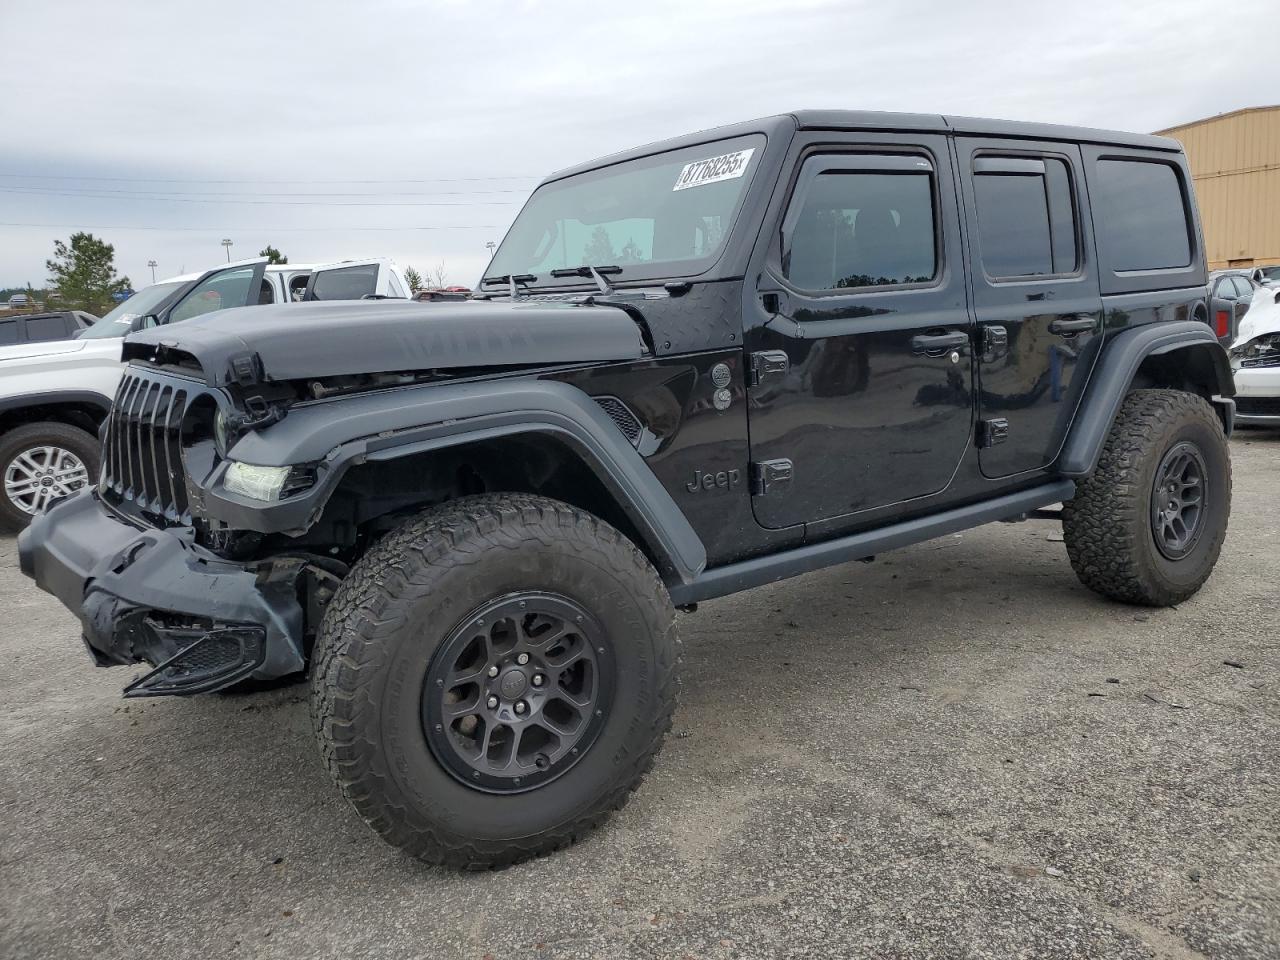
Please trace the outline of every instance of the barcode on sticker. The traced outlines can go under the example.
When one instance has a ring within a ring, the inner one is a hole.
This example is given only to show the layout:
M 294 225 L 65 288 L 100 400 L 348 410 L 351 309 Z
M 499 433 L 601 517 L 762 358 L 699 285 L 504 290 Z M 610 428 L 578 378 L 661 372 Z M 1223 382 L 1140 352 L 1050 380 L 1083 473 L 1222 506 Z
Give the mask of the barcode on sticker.
M 755 148 L 750 148 L 732 153 L 693 162 L 685 165 L 678 176 L 672 191 L 677 191 L 712 183 L 743 177 Z

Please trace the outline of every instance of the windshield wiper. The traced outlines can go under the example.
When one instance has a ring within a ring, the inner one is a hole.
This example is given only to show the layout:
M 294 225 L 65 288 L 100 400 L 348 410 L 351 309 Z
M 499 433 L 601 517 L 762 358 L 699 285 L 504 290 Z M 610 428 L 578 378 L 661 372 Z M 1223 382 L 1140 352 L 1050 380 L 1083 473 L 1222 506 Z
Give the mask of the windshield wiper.
M 536 275 L 530 274 L 510 274 L 482 278 L 480 284 L 483 288 L 484 284 L 504 282 L 508 284 L 510 296 L 512 300 L 518 299 L 519 292 L 517 284 L 533 284 L 537 279 Z
M 576 276 L 593 279 L 602 293 L 607 295 L 613 293 L 614 289 L 604 278 L 605 274 L 614 275 L 622 273 L 622 267 L 615 265 L 604 265 L 598 266 L 584 265 L 580 267 L 556 269 L 551 271 L 550 276 L 554 278 L 562 278 Z

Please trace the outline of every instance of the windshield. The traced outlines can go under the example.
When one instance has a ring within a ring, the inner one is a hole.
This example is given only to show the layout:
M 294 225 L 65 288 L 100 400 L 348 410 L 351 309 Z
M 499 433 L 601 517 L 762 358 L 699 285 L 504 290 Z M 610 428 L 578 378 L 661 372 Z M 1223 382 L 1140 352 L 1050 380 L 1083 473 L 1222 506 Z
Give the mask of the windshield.
M 1272 266 L 1261 268 L 1262 275 L 1268 279 L 1275 280 L 1280 280 L 1280 265 Z
M 121 337 L 130 332 L 132 322 L 137 317 L 155 312 L 164 301 L 174 292 L 186 285 L 186 281 L 172 281 L 153 285 L 144 289 L 117 306 L 92 325 L 80 333 L 79 339 Z
M 716 261 L 766 143 L 763 135 L 751 135 L 628 161 L 544 185 L 537 190 L 516 219 L 487 270 L 486 279 L 512 275 L 532 275 L 540 286 L 553 281 L 549 272 L 583 266 L 620 266 L 615 282 L 694 275 L 704 272 Z M 568 278 L 568 283 L 582 283 L 581 278 Z

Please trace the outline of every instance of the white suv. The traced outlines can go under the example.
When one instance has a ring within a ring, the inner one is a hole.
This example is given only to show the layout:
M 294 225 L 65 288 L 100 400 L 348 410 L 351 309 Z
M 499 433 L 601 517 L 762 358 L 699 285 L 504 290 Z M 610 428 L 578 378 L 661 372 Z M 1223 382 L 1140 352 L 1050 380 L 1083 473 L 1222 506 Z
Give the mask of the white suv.
M 73 339 L 0 348 L 0 528 L 19 529 L 50 502 L 92 482 L 99 467 L 98 427 L 108 411 L 125 365 L 121 363 L 121 339 L 132 330 L 184 320 L 224 308 L 296 301 L 408 297 L 409 286 L 399 268 L 386 259 L 373 259 L 318 265 L 269 265 L 262 259 L 234 263 L 201 273 L 170 278 L 141 290 Z

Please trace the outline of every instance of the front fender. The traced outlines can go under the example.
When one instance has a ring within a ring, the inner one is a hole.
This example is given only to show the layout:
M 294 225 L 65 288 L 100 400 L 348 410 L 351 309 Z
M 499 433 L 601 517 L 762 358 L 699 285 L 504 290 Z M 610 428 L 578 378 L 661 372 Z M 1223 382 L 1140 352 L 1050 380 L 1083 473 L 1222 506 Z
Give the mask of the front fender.
M 1233 379 L 1227 354 L 1210 328 L 1204 322 L 1192 320 L 1144 325 L 1109 336 L 1101 358 L 1089 381 L 1085 398 L 1075 418 L 1058 462 L 1058 473 L 1067 477 L 1085 477 L 1093 471 L 1112 425 L 1143 363 L 1153 357 L 1167 357 L 1181 369 L 1187 381 L 1198 384 L 1213 396 L 1228 398 L 1234 395 Z M 1230 412 L 1228 408 L 1223 427 L 1230 429 Z M 1233 405 L 1228 401 L 1221 401 L 1230 409 Z
M 269 505 L 226 492 L 221 485 L 222 467 L 214 473 L 203 497 L 207 514 L 239 530 L 299 533 L 315 522 L 348 466 L 372 460 L 388 460 L 470 442 L 517 434 L 544 433 L 563 441 L 596 474 L 656 554 L 664 558 L 682 583 L 692 582 L 707 564 L 704 545 L 665 488 L 611 420 L 591 398 L 576 387 L 557 381 L 533 379 L 507 379 L 477 383 L 421 385 L 296 405 L 281 422 L 243 437 L 229 453 L 234 460 L 269 466 L 319 463 L 318 483 L 303 493 Z

